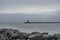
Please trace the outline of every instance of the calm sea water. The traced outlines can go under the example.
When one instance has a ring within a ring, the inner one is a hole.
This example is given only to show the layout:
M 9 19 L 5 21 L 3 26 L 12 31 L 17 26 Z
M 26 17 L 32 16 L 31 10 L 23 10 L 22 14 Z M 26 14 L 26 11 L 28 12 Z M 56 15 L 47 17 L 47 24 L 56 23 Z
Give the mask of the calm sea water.
M 51 34 L 59 34 L 60 32 L 60 23 L 46 23 L 34 24 L 30 24 L 18 23 L 0 23 L 0 28 L 7 28 L 11 29 L 9 28 L 17 29 L 23 32 L 31 32 L 35 31 L 42 32 L 47 32 Z

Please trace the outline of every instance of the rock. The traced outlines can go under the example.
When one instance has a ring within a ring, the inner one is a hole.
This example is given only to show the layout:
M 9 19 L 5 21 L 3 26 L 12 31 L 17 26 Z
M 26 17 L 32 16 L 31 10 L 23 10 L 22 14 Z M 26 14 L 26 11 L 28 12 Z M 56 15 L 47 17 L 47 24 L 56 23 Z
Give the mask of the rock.
M 0 39 L 3 40 L 16 40 L 14 39 L 18 40 L 19 38 L 19 40 L 24 38 L 24 33 L 17 31 L 19 30 L 7 29 L 0 29 Z
M 60 40 L 60 34 L 54 34 L 53 37 L 53 39 L 58 40 Z
M 39 32 L 32 32 L 31 35 L 38 34 L 42 34 Z
M 42 40 L 43 39 L 41 33 L 39 32 L 32 32 L 28 38 L 28 40 Z
M 60 40 L 60 34 L 49 35 L 47 32 L 42 33 L 38 32 L 26 33 L 18 31 L 20 30 L 12 29 L 0 29 L 0 40 Z

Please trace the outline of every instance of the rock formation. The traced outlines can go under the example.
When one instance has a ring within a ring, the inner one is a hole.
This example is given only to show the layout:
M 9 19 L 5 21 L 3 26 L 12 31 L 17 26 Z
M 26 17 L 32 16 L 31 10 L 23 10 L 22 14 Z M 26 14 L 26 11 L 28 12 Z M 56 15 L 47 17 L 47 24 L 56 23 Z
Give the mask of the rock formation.
M 59 37 L 60 33 L 59 35 L 55 34 L 54 35 L 50 35 L 46 32 L 47 33 L 43 32 L 45 33 L 36 32 L 28 33 L 20 32 L 19 30 L 13 29 L 0 29 L 0 40 L 60 40 L 60 39 L 57 38 L 60 38 L 60 35 Z

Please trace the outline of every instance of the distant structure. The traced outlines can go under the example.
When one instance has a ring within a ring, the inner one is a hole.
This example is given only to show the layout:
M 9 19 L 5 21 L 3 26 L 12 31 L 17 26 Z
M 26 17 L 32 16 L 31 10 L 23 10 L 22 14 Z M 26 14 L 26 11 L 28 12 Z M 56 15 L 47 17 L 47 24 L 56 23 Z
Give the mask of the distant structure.
M 29 23 L 29 20 L 27 20 L 27 23 Z
M 25 22 L 23 23 L 60 23 L 60 22 L 31 22 L 28 20 Z

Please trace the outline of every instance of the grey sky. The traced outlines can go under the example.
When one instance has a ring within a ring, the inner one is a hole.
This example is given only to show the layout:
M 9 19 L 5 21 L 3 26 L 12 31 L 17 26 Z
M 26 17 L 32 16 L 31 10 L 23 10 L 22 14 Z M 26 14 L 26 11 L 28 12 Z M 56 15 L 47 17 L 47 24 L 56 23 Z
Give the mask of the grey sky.
M 55 11 L 60 10 L 60 0 L 0 0 L 0 13 L 42 13 Z
M 54 22 L 52 21 L 56 22 L 60 22 L 60 11 L 53 11 L 55 12 L 51 12 L 43 15 L 44 14 L 21 14 L 23 13 L 17 14 L 0 14 L 0 22 L 23 22 L 27 20 L 34 21 L 38 21 L 39 22 L 43 21 L 47 21 L 51 22 L 49 21 Z M 51 14 L 50 15 L 50 13 L 51 13 Z
M 60 21 L 60 0 L 0 0 L 0 22 L 5 22 L 3 21 L 7 22 L 6 21 L 11 22 L 15 21 L 13 22 L 19 21 L 17 22 L 22 21 L 24 21 L 28 19 L 32 21 Z M 15 13 L 17 14 L 12 14 Z M 5 14 L 4 15 L 4 13 L 5 13 Z M 19 13 L 21 14 L 18 14 Z

